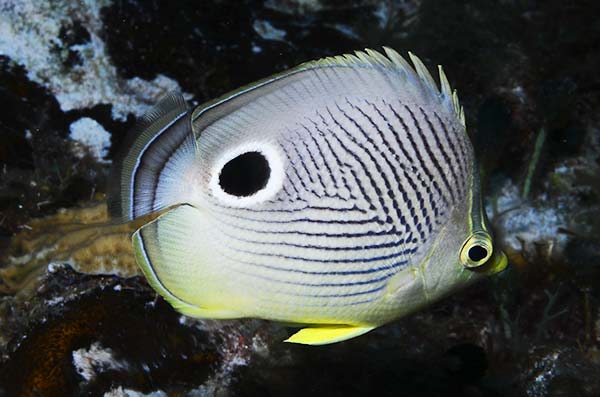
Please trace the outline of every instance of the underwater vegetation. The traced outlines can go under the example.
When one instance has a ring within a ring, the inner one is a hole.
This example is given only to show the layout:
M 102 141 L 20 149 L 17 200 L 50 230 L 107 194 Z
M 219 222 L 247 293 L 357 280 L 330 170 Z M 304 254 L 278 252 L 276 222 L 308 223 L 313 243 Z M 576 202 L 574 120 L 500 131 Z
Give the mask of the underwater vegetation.
M 395 395 L 544 396 L 600 394 L 600 79 L 600 5 L 594 1 L 499 1 L 401 0 L 311 1 L 277 0 L 228 2 L 60 1 L 34 6 L 38 1 L 0 1 L 0 254 L 0 396 L 96 395 L 101 396 L 307 395 Z M 403 53 L 414 51 L 431 71 L 440 63 L 459 94 L 479 163 L 483 165 L 484 201 L 496 242 L 510 257 L 506 271 L 437 303 L 429 308 L 344 343 L 316 348 L 280 343 L 293 332 L 280 325 L 257 320 L 199 321 L 179 315 L 140 278 L 131 253 L 130 227 L 106 223 L 106 184 L 112 160 L 135 121 L 165 93 L 179 88 L 194 105 L 308 60 L 384 45 Z

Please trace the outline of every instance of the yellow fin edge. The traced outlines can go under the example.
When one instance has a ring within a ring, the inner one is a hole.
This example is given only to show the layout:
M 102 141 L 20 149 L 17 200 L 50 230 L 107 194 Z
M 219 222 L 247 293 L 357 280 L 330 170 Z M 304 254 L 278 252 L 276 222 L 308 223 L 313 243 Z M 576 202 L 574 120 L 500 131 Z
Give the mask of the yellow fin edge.
M 322 345 L 335 343 L 350 339 L 364 334 L 374 329 L 376 327 L 333 326 L 325 325 L 323 326 L 311 327 L 303 328 L 288 338 L 283 342 L 312 345 Z

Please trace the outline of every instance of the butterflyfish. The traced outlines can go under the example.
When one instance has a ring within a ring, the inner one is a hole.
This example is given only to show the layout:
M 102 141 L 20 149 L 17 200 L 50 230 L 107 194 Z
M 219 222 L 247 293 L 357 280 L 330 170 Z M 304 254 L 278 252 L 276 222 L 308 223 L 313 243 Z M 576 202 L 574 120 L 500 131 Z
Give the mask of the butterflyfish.
M 420 59 L 409 52 L 410 63 L 392 49 L 384 48 L 384 53 L 368 50 L 312 61 L 238 89 L 208 103 L 190 109 L 181 95 L 170 94 L 143 118 L 114 173 L 110 208 L 115 217 L 128 221 L 152 214 L 160 214 L 135 232 L 132 238 L 136 260 L 151 286 L 177 310 L 191 317 L 216 319 L 261 318 L 302 327 L 286 341 L 317 345 L 350 339 L 420 309 L 476 281 L 506 268 L 507 256 L 495 247 L 482 204 L 479 176 L 473 148 L 466 131 L 464 112 L 441 67 L 438 86 Z

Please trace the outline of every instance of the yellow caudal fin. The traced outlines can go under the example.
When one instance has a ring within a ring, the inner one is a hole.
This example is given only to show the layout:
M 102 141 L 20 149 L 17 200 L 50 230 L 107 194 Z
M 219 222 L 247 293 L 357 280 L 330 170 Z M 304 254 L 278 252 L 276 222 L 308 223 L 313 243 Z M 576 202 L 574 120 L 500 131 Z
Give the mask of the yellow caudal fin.
M 346 340 L 365 334 L 376 327 L 365 327 L 341 325 L 324 325 L 322 326 L 310 327 L 304 328 L 294 334 L 284 342 L 312 345 L 321 345 L 330 344 Z

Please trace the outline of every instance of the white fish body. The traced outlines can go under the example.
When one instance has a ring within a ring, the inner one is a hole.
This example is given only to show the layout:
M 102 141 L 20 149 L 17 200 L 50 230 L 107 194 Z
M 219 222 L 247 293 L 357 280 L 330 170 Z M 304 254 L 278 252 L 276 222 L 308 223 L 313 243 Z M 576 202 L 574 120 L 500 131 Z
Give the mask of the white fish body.
M 191 111 L 177 96 L 167 99 L 147 119 L 120 167 L 113 209 L 117 216 L 128 219 L 167 209 L 160 217 L 137 231 L 133 238 L 137 260 L 152 286 L 182 313 L 201 318 L 231 318 L 252 317 L 308 325 L 288 341 L 315 344 L 329 343 L 353 337 L 414 311 L 480 278 L 506 267 L 506 256 L 494 248 L 482 209 L 478 180 L 472 147 L 465 130 L 463 112 L 440 67 L 441 91 L 418 58 L 411 55 L 415 70 L 395 51 L 385 48 L 386 56 L 372 50 L 311 62 L 239 90 Z

